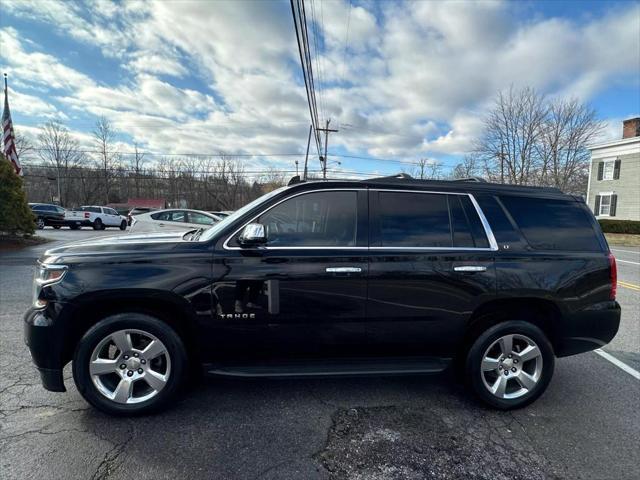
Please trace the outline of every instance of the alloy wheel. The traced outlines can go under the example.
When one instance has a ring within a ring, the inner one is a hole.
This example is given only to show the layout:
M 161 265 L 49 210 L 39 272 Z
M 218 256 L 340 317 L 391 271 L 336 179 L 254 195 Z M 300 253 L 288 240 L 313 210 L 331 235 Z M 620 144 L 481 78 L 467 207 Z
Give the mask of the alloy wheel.
M 532 391 L 541 379 L 543 363 L 542 352 L 536 343 L 527 336 L 518 334 L 510 334 L 502 336 L 493 342 L 486 350 L 483 356 L 481 368 L 481 374 L 484 385 L 491 394 L 501 399 L 517 399 Z
M 134 329 L 127 329 L 113 332 L 101 340 L 94 349 L 90 358 L 89 371 L 93 383 L 100 394 L 112 401 L 123 404 L 132 404 L 146 401 L 156 396 L 167 385 L 171 372 L 171 361 L 167 348 L 157 337 L 145 331 Z

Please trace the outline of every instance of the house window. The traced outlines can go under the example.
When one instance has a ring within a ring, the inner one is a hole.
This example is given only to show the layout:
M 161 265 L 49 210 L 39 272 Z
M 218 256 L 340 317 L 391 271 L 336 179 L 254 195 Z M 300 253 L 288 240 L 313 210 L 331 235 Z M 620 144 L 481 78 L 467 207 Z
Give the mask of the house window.
M 594 211 L 597 216 L 603 216 L 614 217 L 616 216 L 617 198 L 617 194 L 614 192 L 602 192 L 596 195 L 596 199 Z
M 620 178 L 620 170 L 621 164 L 620 160 L 614 158 L 601 161 L 598 164 L 598 173 L 597 178 L 599 181 L 616 180 Z
M 603 216 L 609 216 L 610 214 L 611 204 L 611 200 L 612 194 L 601 194 L 600 199 L 600 206 L 598 215 Z
M 603 180 L 613 180 L 614 176 L 614 174 L 615 160 L 609 160 L 604 162 L 603 173 Z

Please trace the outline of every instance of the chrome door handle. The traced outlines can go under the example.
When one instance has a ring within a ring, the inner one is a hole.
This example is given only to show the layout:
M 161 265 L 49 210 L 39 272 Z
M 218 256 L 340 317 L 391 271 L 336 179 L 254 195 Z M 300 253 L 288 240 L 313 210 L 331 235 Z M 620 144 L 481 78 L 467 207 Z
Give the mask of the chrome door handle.
M 458 266 L 454 267 L 454 271 L 459 272 L 483 272 L 487 270 L 488 269 L 484 266 L 464 265 L 466 266 Z
M 326 270 L 327 273 L 359 273 L 363 270 L 359 267 L 327 267 Z

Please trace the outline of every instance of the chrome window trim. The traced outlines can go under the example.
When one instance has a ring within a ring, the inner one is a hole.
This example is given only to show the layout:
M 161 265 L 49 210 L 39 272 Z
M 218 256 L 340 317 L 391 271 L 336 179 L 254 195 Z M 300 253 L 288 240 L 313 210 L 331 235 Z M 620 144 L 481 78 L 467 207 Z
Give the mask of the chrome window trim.
M 481 208 L 474 197 L 472 193 L 397 189 L 363 188 L 331 188 L 329 189 L 317 189 L 300 192 L 285 198 L 257 214 L 226 238 L 223 244 L 223 249 L 232 251 L 235 250 L 315 250 L 319 249 L 326 250 L 356 250 L 367 251 L 371 250 L 402 251 L 440 251 L 444 252 L 449 251 L 498 251 L 498 246 L 495 237 L 488 221 Z M 303 246 L 279 247 L 259 246 L 251 248 L 229 246 L 228 242 L 246 226 L 273 208 L 287 200 L 305 194 L 330 191 L 353 191 L 390 192 L 407 193 L 453 195 L 465 195 L 469 197 L 481 221 L 484 231 L 489 243 L 489 247 L 400 247 L 382 246 L 367 247 L 361 246 Z

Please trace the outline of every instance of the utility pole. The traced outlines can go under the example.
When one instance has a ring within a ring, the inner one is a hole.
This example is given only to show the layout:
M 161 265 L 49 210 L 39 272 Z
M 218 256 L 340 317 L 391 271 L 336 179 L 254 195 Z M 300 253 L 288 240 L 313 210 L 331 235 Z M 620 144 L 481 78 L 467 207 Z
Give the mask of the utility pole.
M 501 179 L 501 183 L 504 184 L 504 145 L 502 142 L 501 144 L 500 161 Z
M 329 127 L 330 119 L 326 119 L 326 127 L 324 128 L 318 128 L 317 131 L 324 131 L 325 133 L 325 153 L 323 161 L 322 170 L 323 168 L 323 179 L 327 180 L 326 179 L 327 166 L 328 162 L 327 163 L 328 134 L 331 132 L 338 132 L 338 130 L 336 129 L 329 129 Z
M 308 137 L 308 141 L 305 159 L 303 176 L 303 180 L 307 181 L 308 167 L 308 160 L 310 144 L 311 137 L 313 126 L 314 125 L 310 125 L 309 133 Z

